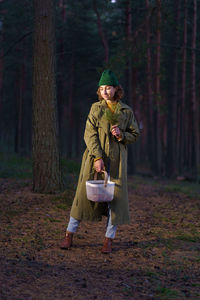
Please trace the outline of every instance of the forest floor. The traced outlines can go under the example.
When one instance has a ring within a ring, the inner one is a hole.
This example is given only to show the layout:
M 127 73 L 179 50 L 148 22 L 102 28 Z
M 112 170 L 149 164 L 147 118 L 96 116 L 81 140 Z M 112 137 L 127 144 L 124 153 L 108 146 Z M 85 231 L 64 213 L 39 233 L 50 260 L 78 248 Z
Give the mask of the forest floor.
M 106 255 L 100 252 L 105 231 L 106 217 L 99 223 L 82 222 L 78 231 L 74 238 L 74 246 L 69 250 L 61 250 L 59 246 L 64 234 L 75 189 L 71 186 L 63 193 L 59 195 L 47 195 L 31 193 L 31 180 L 0 179 L 1 190 L 0 197 L 0 299 L 13 300 L 72 299 L 81 300 L 95 299 L 99 300 L 154 299 L 200 299 L 200 192 L 199 185 L 190 183 L 145 178 L 134 176 L 129 179 L 129 192 L 131 224 L 120 226 L 113 244 L 113 253 Z

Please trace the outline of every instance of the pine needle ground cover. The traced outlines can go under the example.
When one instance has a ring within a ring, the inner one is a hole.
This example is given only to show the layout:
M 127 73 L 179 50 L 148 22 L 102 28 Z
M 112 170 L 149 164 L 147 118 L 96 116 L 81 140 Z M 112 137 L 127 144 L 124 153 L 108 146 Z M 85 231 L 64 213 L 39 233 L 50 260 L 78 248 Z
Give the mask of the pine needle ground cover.
M 31 193 L 31 179 L 0 178 L 1 189 L 0 200 L 0 284 L 0 299 L 86 299 L 179 299 L 200 299 L 200 221 L 199 217 L 200 201 L 199 185 L 188 183 L 179 183 L 171 181 L 151 179 L 133 176 L 129 180 L 129 192 L 131 224 L 120 226 L 113 244 L 113 253 L 104 256 L 100 251 L 105 231 L 106 217 L 100 223 L 82 222 L 74 240 L 74 247 L 67 251 L 59 249 L 60 242 L 64 235 L 75 190 L 76 181 L 62 193 L 57 195 L 45 195 Z

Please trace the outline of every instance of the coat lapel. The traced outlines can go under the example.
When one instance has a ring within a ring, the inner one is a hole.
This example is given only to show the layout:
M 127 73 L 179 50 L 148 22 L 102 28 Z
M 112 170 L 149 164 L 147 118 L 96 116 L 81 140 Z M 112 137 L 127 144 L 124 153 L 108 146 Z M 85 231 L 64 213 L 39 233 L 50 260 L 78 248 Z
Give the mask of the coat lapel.
M 101 100 L 103 101 L 99 102 L 99 110 L 98 114 L 99 126 L 102 127 L 102 128 L 106 134 L 106 135 L 110 136 L 110 124 L 106 119 L 104 116 L 105 112 L 106 109 L 108 108 L 106 103 L 105 100 Z

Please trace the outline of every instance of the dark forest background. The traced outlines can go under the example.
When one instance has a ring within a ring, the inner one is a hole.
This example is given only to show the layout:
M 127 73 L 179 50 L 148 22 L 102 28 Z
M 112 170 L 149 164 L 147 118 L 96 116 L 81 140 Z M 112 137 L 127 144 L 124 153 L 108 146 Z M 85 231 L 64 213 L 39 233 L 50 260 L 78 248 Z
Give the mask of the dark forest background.
M 62 158 L 79 161 L 85 147 L 83 137 L 86 118 L 92 103 L 97 101 L 96 91 L 101 72 L 106 68 L 111 68 L 116 74 L 125 91 L 124 102 L 133 108 L 141 130 L 141 134 L 136 144 L 129 147 L 129 172 L 171 177 L 183 176 L 187 178 L 199 180 L 200 168 L 200 147 L 199 143 L 200 133 L 199 115 L 200 111 L 199 101 L 200 93 L 200 35 L 197 29 L 200 28 L 200 0 L 142 0 L 138 1 L 124 0 L 92 0 L 56 0 L 55 5 L 56 59 L 56 81 L 59 134 L 59 147 Z M 34 9 L 32 1 L 26 0 L 0 0 L 0 138 L 1 152 L 16 153 L 23 157 L 31 156 L 32 150 L 32 107 Z

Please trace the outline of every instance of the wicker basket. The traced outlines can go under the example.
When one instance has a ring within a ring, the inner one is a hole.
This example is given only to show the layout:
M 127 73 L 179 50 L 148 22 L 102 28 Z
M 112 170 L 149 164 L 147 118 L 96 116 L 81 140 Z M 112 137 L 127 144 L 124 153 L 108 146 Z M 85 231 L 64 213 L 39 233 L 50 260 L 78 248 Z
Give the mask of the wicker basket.
M 95 173 L 94 180 L 86 181 L 86 186 L 87 198 L 92 201 L 97 202 L 110 202 L 113 200 L 115 183 L 109 180 L 108 179 L 108 175 L 106 171 L 102 171 L 104 174 L 104 180 L 97 180 L 97 172 Z

